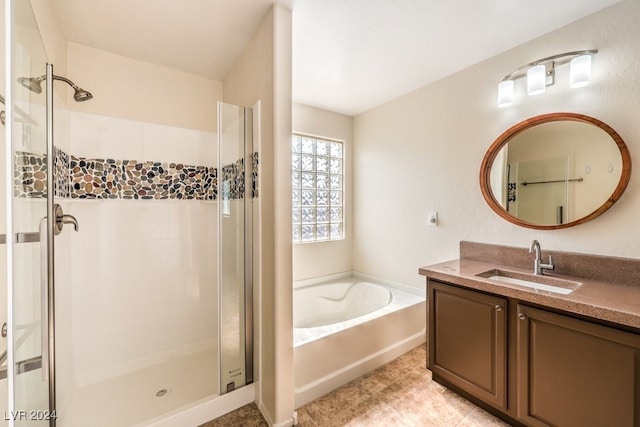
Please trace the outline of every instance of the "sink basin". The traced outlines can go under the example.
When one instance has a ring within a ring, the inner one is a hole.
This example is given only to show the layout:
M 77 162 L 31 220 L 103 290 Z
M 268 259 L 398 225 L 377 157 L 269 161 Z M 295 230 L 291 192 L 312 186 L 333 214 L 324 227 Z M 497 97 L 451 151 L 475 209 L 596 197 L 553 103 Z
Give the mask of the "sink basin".
M 554 293 L 566 295 L 569 294 L 580 287 L 581 282 L 563 279 L 543 275 L 537 276 L 532 274 L 528 274 L 498 269 L 493 269 L 479 274 L 476 276 L 496 281 Z

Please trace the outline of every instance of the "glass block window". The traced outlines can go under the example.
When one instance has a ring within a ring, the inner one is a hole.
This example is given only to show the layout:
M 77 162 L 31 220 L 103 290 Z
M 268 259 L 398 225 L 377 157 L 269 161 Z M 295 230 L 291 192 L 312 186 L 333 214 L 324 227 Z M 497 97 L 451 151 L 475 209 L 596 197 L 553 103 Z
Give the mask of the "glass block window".
M 343 142 L 335 141 L 302 135 L 294 134 L 292 142 L 292 215 L 293 231 L 292 235 L 294 243 L 338 240 L 343 239 L 343 217 L 344 213 L 343 178 Z

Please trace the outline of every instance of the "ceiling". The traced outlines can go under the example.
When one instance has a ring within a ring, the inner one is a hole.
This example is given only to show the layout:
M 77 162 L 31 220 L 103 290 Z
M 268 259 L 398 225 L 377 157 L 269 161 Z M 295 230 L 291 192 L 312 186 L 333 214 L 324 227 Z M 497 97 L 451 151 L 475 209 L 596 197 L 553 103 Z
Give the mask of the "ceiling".
M 293 91 L 294 101 L 350 115 L 355 115 L 451 74 L 620 1 L 616 0 L 538 0 L 534 2 L 516 0 L 330 0 L 52 0 L 63 32 L 67 40 L 125 56 L 222 81 L 272 4 L 277 2 L 293 8 Z
M 275 0 L 52 0 L 62 32 L 67 40 L 125 56 L 221 81 L 246 45 Z

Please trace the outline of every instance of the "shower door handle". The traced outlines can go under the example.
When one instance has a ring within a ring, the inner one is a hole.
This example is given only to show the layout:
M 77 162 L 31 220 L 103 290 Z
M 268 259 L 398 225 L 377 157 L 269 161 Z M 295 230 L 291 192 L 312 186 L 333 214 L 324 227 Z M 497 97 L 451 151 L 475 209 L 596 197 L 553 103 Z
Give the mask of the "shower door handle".
M 15 243 L 19 244 L 24 243 L 34 243 L 41 242 L 41 289 L 45 289 L 47 282 L 47 278 L 48 272 L 46 268 L 47 257 L 46 244 L 46 217 L 41 220 L 38 232 L 23 232 L 15 233 Z M 47 360 L 48 353 L 43 352 L 43 356 L 38 356 L 16 362 L 16 374 L 28 372 L 40 368 L 43 364 L 43 360 Z M 8 373 L 7 371 L 8 367 L 4 364 L 7 359 L 7 349 L 0 354 L 0 371 L 0 380 L 7 378 Z M 2 337 L 8 337 L 6 321 L 2 326 Z M 7 244 L 7 239 L 6 234 L 0 234 L 0 244 Z M 47 327 L 44 324 L 47 319 L 45 311 L 41 312 L 43 328 Z M 47 338 L 44 332 L 48 329 L 43 329 L 42 338 L 42 346 Z M 48 339 L 46 346 L 42 348 L 48 350 Z M 48 374 L 43 371 L 43 378 Z M 42 306 L 44 311 L 45 305 Z
M 15 234 L 15 243 L 32 243 L 40 241 L 40 232 L 21 232 Z M 7 244 L 7 239 L 5 234 L 0 234 L 0 244 Z
M 19 375 L 20 374 L 29 372 L 34 370 L 43 367 L 42 361 L 42 357 L 37 356 L 22 361 L 16 362 L 16 366 L 15 373 Z M 5 379 L 8 377 L 7 365 L 5 365 L 0 368 L 0 380 Z
M 42 381 L 48 381 L 49 375 L 48 371 L 49 365 L 49 280 L 48 257 L 48 244 L 47 221 L 47 216 L 41 219 L 39 227 L 40 241 L 40 256 L 41 278 L 41 353 Z

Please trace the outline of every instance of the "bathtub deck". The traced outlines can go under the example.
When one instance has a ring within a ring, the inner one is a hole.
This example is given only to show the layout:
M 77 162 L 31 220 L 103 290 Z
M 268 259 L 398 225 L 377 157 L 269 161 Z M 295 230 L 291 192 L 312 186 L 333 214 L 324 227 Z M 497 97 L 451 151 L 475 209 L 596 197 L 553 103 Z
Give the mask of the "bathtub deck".
M 400 426 L 457 426 L 461 427 L 480 426 L 491 426 L 500 427 L 508 425 L 465 399 L 431 380 L 431 373 L 426 368 L 426 348 L 423 344 L 376 370 L 349 383 L 332 392 L 313 401 L 298 409 L 298 426 L 305 427 L 325 425 L 340 426 L 344 425 L 365 426 L 389 425 Z M 268 426 L 255 405 L 251 404 L 205 424 L 200 427 L 212 427 L 236 425 L 251 426 Z

